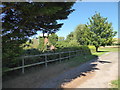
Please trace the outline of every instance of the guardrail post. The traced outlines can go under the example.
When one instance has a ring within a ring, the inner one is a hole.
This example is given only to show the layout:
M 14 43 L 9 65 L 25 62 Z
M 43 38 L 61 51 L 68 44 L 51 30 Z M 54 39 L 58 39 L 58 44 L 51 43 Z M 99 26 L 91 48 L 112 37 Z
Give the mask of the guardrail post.
M 78 52 L 78 57 L 80 54 L 80 49 Z
M 69 60 L 70 58 L 70 50 L 69 52 Z
M 59 54 L 60 64 L 61 62 L 61 51 Z
M 47 55 L 45 55 L 45 67 L 47 67 Z
M 84 49 L 83 51 L 85 56 L 85 54 L 86 54 Z
M 83 55 L 83 50 L 81 48 L 81 55 Z
M 77 55 L 77 49 L 76 51 L 76 57 Z
M 22 58 L 22 72 L 24 75 L 24 55 Z

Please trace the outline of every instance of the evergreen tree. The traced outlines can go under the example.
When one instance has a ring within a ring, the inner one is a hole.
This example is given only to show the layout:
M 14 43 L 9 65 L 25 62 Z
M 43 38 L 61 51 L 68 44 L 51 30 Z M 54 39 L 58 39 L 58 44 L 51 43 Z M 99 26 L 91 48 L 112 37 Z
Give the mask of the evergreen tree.
M 3 3 L 2 13 L 0 13 L 5 15 L 2 18 L 2 43 L 3 59 L 7 61 L 11 58 L 13 59 L 16 56 L 20 55 L 22 49 L 21 44 L 25 43 L 29 38 L 31 36 L 36 34 L 38 32 L 36 31 L 41 31 L 44 33 L 52 33 L 58 31 L 59 29 L 63 24 L 63 23 L 58 24 L 57 21 L 58 20 L 67 19 L 68 15 L 72 12 L 73 12 L 73 8 L 72 10 L 71 8 L 74 3 L 72 2 L 73 3 L 59 2 L 61 3 L 55 2 L 30 2 L 32 3 L 26 2 L 3 2 L 2 5 Z

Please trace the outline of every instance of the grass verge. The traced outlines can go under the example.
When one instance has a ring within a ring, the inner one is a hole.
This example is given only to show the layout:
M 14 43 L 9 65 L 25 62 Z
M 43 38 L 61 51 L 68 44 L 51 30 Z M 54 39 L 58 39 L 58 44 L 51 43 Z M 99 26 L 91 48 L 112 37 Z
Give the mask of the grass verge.
M 109 90 L 120 90 L 120 78 L 117 80 L 115 80 L 111 81 L 111 85 L 113 87 Z
M 110 47 L 100 47 L 99 50 L 99 52 L 93 52 L 92 55 L 95 55 L 100 56 L 108 52 L 118 52 L 118 48 Z
M 106 47 L 101 47 L 100 49 L 99 47 L 99 52 L 94 52 L 90 55 L 83 55 L 72 58 L 69 62 L 71 62 L 70 66 L 73 67 L 81 64 L 93 59 L 98 57 L 99 56 L 100 56 L 108 52 L 117 52 L 118 50 L 118 48 L 112 48 L 108 47 L 110 48 Z

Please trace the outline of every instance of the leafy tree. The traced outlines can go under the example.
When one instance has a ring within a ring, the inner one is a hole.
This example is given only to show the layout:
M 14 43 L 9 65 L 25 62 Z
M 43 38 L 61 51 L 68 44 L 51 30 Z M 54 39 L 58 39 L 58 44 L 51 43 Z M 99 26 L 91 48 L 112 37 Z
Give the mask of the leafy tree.
M 100 46 L 111 45 L 113 40 L 112 40 L 114 36 L 115 36 L 117 32 L 114 32 L 113 30 L 112 23 L 110 23 L 106 20 L 108 19 L 103 17 L 99 14 L 101 13 L 97 13 L 94 15 L 90 18 L 89 17 L 90 24 L 89 22 L 87 26 L 90 31 L 90 33 L 91 41 L 96 48 L 96 51 L 98 51 L 98 49 Z
M 80 45 L 89 45 L 90 44 L 90 40 L 89 33 L 90 35 L 89 30 L 88 28 L 87 28 L 85 24 L 82 24 L 78 25 L 74 32 L 75 32 L 75 37 L 77 41 Z
M 58 38 L 57 34 L 53 33 L 48 37 L 48 41 L 49 39 L 50 44 L 55 45 L 58 40 Z
M 72 47 L 74 47 L 72 46 L 76 47 L 80 45 L 77 41 L 78 40 L 74 39 L 72 40 L 67 44 Z
M 64 41 L 66 39 L 63 37 L 58 37 L 58 41 Z
M 58 38 L 57 34 L 53 33 L 50 35 L 49 34 L 48 40 L 49 44 L 48 45 L 44 45 L 44 37 L 40 36 L 39 39 L 39 44 L 38 49 L 39 47 L 40 51 L 44 51 L 48 48 L 45 47 L 52 45 L 56 46 L 55 45 L 58 40 Z
M 58 24 L 57 21 L 58 20 L 67 19 L 67 17 L 72 11 L 73 13 L 73 9 L 71 9 L 71 8 L 74 3 L 70 3 L 62 2 L 60 3 L 56 2 L 52 3 L 48 2 L 31 2 L 33 3 L 25 2 L 3 2 L 2 5 L 3 3 L 2 13 L 0 13 L 5 15 L 2 18 L 2 37 L 2 41 L 3 47 L 2 45 L 3 56 L 3 60 L 10 60 L 11 57 L 12 59 L 16 56 L 19 56 L 21 53 L 22 47 L 19 47 L 28 40 L 30 36 L 34 35 L 38 32 L 36 31 L 41 31 L 44 33 L 50 33 L 58 31 L 59 29 L 63 24 L 63 23 Z
M 74 32 L 71 32 L 71 33 L 67 35 L 66 41 L 68 41 L 68 42 L 74 39 L 75 39 L 74 36 Z
M 44 38 L 40 36 L 39 38 L 39 42 L 38 49 L 40 49 L 40 51 L 43 51 L 44 49 Z
M 32 43 L 31 47 L 32 45 L 32 48 L 36 48 L 37 49 L 39 44 L 39 40 L 35 38 L 31 39 L 33 43 Z

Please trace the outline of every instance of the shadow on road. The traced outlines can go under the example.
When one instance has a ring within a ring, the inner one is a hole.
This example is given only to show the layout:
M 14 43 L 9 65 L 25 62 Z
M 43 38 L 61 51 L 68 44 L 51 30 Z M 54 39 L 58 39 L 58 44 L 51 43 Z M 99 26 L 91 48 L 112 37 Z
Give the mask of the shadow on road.
M 86 76 L 86 73 L 93 72 L 96 70 L 101 70 L 98 68 L 96 68 L 97 64 L 93 64 L 98 61 L 98 58 L 95 59 L 85 63 L 84 64 L 80 66 L 75 68 L 72 70 L 68 72 L 66 72 L 63 74 L 67 76 L 62 76 L 65 77 L 61 80 L 61 84 L 60 82 L 58 87 L 63 88 L 60 86 L 65 84 L 63 83 L 68 83 L 74 79 L 78 77 L 85 76 Z
M 96 51 L 99 52 L 110 52 L 108 51 Z
M 112 63 L 108 61 L 98 61 L 103 64 L 106 63 Z
M 96 62 L 98 62 L 98 57 L 96 56 L 97 57 L 93 60 L 91 60 L 74 68 L 70 69 L 72 70 L 65 71 L 65 72 L 60 74 L 60 75 L 53 78 L 49 80 L 47 81 L 49 82 L 43 83 L 43 86 L 42 84 L 40 88 L 61 88 L 62 90 L 62 87 L 60 86 L 64 85 L 64 84 L 69 82 L 78 77 L 85 76 L 86 76 L 86 73 L 93 72 L 96 70 L 100 70 L 100 69 L 95 67 L 97 66 Z

